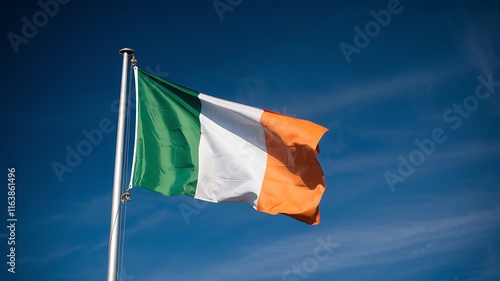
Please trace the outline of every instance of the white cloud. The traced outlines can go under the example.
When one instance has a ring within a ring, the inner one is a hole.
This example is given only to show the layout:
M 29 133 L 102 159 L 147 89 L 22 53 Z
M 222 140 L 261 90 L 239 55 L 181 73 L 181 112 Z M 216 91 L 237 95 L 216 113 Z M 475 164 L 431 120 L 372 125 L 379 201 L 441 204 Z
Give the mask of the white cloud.
M 500 260 L 498 256 L 494 253 L 490 251 L 487 253 L 487 257 L 485 262 L 484 267 L 477 277 L 471 279 L 468 281 L 488 280 L 492 280 L 494 277 L 496 281 L 497 280 L 500 279 Z
M 132 226 L 129 222 L 130 227 L 127 228 L 126 233 L 129 234 L 134 234 L 139 232 L 144 229 L 149 228 L 161 223 L 165 222 L 166 219 L 172 216 L 165 210 L 156 210 L 155 212 L 143 217 L 136 220 Z
M 53 214 L 47 218 L 49 222 L 53 222 L 54 223 L 59 222 L 72 223 L 80 225 L 83 224 L 89 225 L 93 225 L 97 224 L 98 219 L 103 218 L 102 213 L 104 207 L 107 211 L 111 209 L 111 194 L 105 195 L 96 196 L 84 201 L 77 201 L 69 202 L 65 204 L 65 210 L 70 210 L 65 212 Z
M 461 60 L 467 64 L 480 74 L 484 76 L 492 74 L 497 81 L 500 73 L 496 73 L 500 68 L 500 60 L 495 50 L 499 48 L 500 38 L 497 31 L 498 12 L 493 9 L 482 11 L 480 15 L 474 15 L 470 13 L 468 9 L 464 8 L 462 16 L 450 20 L 450 31 L 458 37 L 457 44 L 457 51 Z M 496 115 L 500 113 L 500 102 L 498 96 L 492 95 L 491 102 L 492 114 Z
M 300 116 L 313 116 L 322 114 L 328 112 L 335 114 L 342 110 L 349 110 L 354 113 L 359 110 L 364 106 L 372 105 L 385 100 L 393 99 L 398 97 L 415 95 L 415 91 L 419 91 L 417 94 L 423 91 L 427 92 L 434 87 L 434 85 L 448 79 L 460 69 L 458 68 L 450 68 L 446 69 L 427 69 L 419 71 L 412 71 L 388 77 L 379 78 L 375 80 L 363 81 L 357 81 L 356 83 L 333 89 L 329 92 L 322 95 L 298 94 L 296 99 L 301 101 L 300 104 L 294 104 L 293 109 Z M 307 101 L 307 106 L 304 106 L 304 101 Z
M 468 26 L 465 30 L 464 38 L 465 42 L 465 57 L 481 74 L 486 75 L 491 74 L 495 67 L 493 66 L 498 66 L 499 62 L 498 58 L 493 50 L 493 45 L 491 41 L 492 34 L 486 30 L 492 30 L 491 27 L 478 26 L 478 24 L 471 21 Z
M 476 211 L 465 214 L 415 221 L 397 220 L 390 221 L 384 217 L 376 219 L 370 218 L 354 224 L 341 226 L 314 234 L 291 236 L 284 238 L 279 238 L 266 244 L 255 244 L 251 246 L 241 246 L 233 250 L 231 260 L 221 261 L 213 261 L 205 259 L 203 265 L 197 266 L 196 272 L 161 270 L 151 273 L 147 280 L 161 280 L 167 276 L 176 280 L 235 280 L 260 280 L 266 278 L 281 278 L 284 271 L 289 269 L 295 264 L 299 264 L 307 257 L 312 256 L 314 250 L 317 245 L 316 238 L 331 236 L 333 241 L 341 245 L 328 260 L 320 262 L 317 272 L 326 272 L 360 268 L 370 265 L 386 265 L 397 266 L 398 262 L 427 258 L 440 253 L 461 251 L 486 243 L 489 239 L 490 232 L 498 228 L 500 220 L 500 208 Z M 412 209 L 399 210 L 401 217 L 408 218 L 404 214 L 422 211 L 428 212 L 430 206 L 425 206 L 424 210 Z M 430 262 L 426 259 L 425 263 Z M 399 206 L 403 208 L 408 206 Z
M 80 245 L 72 246 L 64 245 L 66 246 L 60 246 L 45 254 L 41 256 L 30 256 L 21 258 L 20 263 L 28 263 L 45 264 L 65 258 L 76 253 L 85 249 L 85 245 L 81 244 Z

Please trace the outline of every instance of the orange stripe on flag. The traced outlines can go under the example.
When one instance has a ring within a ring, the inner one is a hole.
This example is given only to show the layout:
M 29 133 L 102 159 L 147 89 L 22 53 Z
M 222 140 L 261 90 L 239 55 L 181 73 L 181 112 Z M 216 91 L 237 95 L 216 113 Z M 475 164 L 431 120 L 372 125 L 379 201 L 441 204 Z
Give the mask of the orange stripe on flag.
M 291 217 L 309 224 L 318 224 L 320 219 L 318 206 L 325 188 L 323 172 L 316 158 L 318 142 L 328 129 L 306 120 L 297 119 L 267 111 L 263 112 L 260 122 L 264 130 L 267 150 L 267 165 L 257 205 L 257 210 L 272 214 L 285 214 Z

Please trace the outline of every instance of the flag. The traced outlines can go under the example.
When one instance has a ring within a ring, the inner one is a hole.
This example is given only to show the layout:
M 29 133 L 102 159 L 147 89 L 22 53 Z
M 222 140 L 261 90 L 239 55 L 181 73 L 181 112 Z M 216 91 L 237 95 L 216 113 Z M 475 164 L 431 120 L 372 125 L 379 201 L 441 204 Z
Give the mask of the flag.
M 137 107 L 136 118 L 136 132 L 131 182 L 131 186 L 141 187 L 167 196 L 178 195 L 186 195 L 209 202 L 247 202 L 259 211 L 271 214 L 284 214 L 308 224 L 318 224 L 320 219 L 319 212 L 319 204 L 325 188 L 324 175 L 316 158 L 318 143 L 327 129 L 312 122 L 295 118 L 206 95 L 160 78 L 135 67 Z

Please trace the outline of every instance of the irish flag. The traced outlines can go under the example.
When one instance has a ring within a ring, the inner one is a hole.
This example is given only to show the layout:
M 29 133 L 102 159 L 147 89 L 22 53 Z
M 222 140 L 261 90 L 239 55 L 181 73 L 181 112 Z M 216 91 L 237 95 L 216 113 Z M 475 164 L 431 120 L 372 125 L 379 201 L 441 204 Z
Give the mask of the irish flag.
M 137 104 L 136 121 L 136 132 L 131 185 L 143 188 L 169 196 L 176 195 L 187 195 L 202 200 L 213 202 L 247 202 L 259 211 L 271 214 L 284 214 L 308 224 L 318 224 L 320 219 L 319 212 L 319 204 L 325 188 L 324 176 L 316 157 L 318 150 L 318 143 L 327 129 L 309 121 L 294 118 L 206 95 L 162 79 L 139 69 L 135 68 Z

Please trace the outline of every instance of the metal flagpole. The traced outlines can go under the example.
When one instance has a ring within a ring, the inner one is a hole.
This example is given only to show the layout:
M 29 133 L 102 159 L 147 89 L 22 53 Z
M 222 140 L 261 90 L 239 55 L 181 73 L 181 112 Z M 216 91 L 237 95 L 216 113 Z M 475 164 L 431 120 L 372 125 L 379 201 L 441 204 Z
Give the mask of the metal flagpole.
M 116 281 L 118 249 L 119 227 L 120 216 L 119 211 L 120 206 L 122 171 L 123 163 L 124 129 L 125 125 L 127 86 L 128 62 L 133 56 L 134 50 L 127 48 L 123 48 L 119 52 L 123 57 L 120 97 L 117 132 L 116 149 L 115 158 L 114 177 L 112 199 L 112 203 L 110 227 L 109 249 L 108 256 L 108 268 L 107 281 Z

